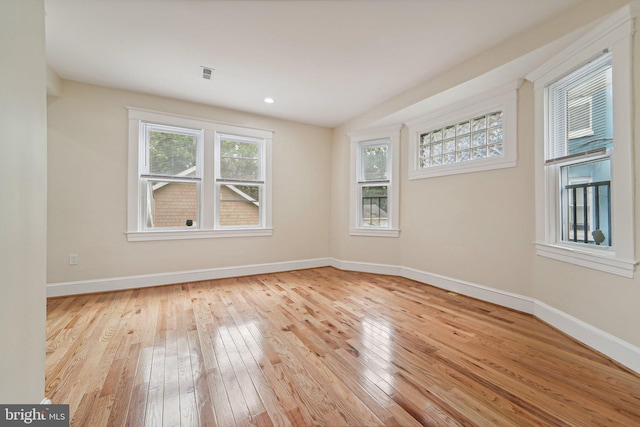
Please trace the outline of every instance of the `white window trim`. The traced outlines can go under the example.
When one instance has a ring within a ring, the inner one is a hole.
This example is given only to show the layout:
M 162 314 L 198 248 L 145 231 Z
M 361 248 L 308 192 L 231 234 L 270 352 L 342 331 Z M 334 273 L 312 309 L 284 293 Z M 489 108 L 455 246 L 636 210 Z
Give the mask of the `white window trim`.
M 263 228 L 261 224 L 265 224 L 267 220 L 265 208 L 260 210 L 260 225 L 254 226 L 220 226 L 220 203 L 215 203 L 215 223 L 214 228 L 218 230 L 244 230 L 257 229 L 259 230 Z M 232 135 L 228 132 L 221 132 L 217 131 L 214 140 L 214 152 L 220 153 L 221 136 L 229 136 L 241 140 L 252 143 L 258 142 L 255 137 L 249 137 L 245 134 Z M 221 186 L 224 181 L 220 176 L 220 158 L 216 155 L 214 158 L 214 167 L 215 175 L 214 184 L 215 188 L 214 193 L 214 197 L 216 201 L 220 201 L 220 196 Z M 262 144 L 258 145 L 260 165 L 260 178 L 264 178 L 265 172 L 268 170 L 265 156 L 263 152 Z M 264 192 L 266 192 L 266 179 L 261 179 L 257 181 L 263 181 Z M 247 183 L 251 182 L 248 179 Z
M 636 263 L 635 256 L 633 169 L 633 90 L 632 37 L 634 29 L 634 17 L 638 15 L 639 7 L 636 1 L 613 14 L 581 39 L 528 75 L 527 79 L 534 82 L 535 100 L 535 155 L 536 251 L 538 255 L 626 277 L 633 278 Z M 608 48 L 612 53 L 614 126 L 615 147 L 611 155 L 612 175 L 611 213 L 612 217 L 612 248 L 591 247 L 562 241 L 559 232 L 559 188 L 555 168 L 546 168 L 544 151 L 548 129 L 545 118 L 547 114 L 547 86 L 555 80 L 599 55 Z
M 272 235 L 272 193 L 271 189 L 272 167 L 272 146 L 273 131 L 254 128 L 243 127 L 197 118 L 126 106 L 129 116 L 129 142 L 128 165 L 127 229 L 126 233 L 128 241 L 141 241 L 239 237 L 268 236 Z M 147 122 L 178 127 L 203 130 L 202 198 L 199 207 L 200 224 L 198 229 L 155 230 L 144 230 L 140 213 L 142 200 L 139 182 L 140 140 L 140 130 L 142 122 Z M 215 138 L 218 133 L 239 135 L 264 139 L 264 177 L 265 183 L 262 204 L 262 226 L 216 228 L 213 214 L 209 214 L 206 207 L 212 210 L 215 205 L 214 177 L 215 147 Z
M 399 224 L 399 148 L 401 124 L 379 128 L 352 132 L 348 134 L 351 140 L 350 195 L 350 207 L 349 212 L 350 218 L 349 227 L 350 235 L 355 236 L 386 237 L 398 237 L 400 233 Z M 360 144 L 372 141 L 380 141 L 385 140 L 390 141 L 390 149 L 389 153 L 391 173 L 389 185 L 387 207 L 388 205 L 388 227 L 379 227 L 361 226 L 359 220 L 361 212 L 358 184 L 358 174 L 360 158 Z
M 412 180 L 512 167 L 516 166 L 517 160 L 517 91 L 523 80 L 517 80 L 483 93 L 434 113 L 419 118 L 406 123 L 409 129 L 409 179 Z M 497 110 L 503 110 L 503 139 L 504 155 L 500 157 L 479 159 L 448 165 L 441 165 L 429 168 L 419 168 L 419 154 L 420 134 L 448 125 L 452 125 L 476 115 L 488 113 Z

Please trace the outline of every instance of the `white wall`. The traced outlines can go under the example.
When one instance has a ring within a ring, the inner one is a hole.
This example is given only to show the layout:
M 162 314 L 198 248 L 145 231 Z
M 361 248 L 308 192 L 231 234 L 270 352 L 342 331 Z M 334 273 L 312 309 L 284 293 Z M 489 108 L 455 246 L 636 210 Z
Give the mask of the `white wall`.
M 272 119 L 229 110 L 153 96 L 66 81 L 62 82 L 61 97 L 51 98 L 48 106 L 49 144 L 48 283 L 55 283 L 91 280 L 321 258 L 329 257 L 329 199 L 331 131 L 325 128 Z M 126 238 L 128 119 L 126 105 L 245 126 L 274 130 L 273 149 L 273 237 L 225 238 L 140 242 L 128 242 Z M 69 265 L 69 254 L 79 254 L 79 265 Z
M 45 336 L 46 231 L 46 76 L 44 22 L 44 5 L 42 0 L 3 0 L 0 4 L 0 127 L 1 131 L 0 148 L 0 264 L 1 279 L 0 316 L 0 400 L 3 404 L 16 403 L 38 403 L 44 398 Z

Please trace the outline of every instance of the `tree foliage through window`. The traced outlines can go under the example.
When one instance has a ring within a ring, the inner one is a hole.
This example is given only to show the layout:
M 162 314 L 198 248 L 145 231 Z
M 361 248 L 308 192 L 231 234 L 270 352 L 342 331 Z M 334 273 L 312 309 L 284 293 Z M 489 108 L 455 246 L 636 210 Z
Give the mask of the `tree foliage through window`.
M 149 131 L 149 173 L 156 175 L 166 175 L 170 176 L 183 175 L 191 168 L 196 167 L 197 149 L 197 141 L 196 136 L 170 132 Z

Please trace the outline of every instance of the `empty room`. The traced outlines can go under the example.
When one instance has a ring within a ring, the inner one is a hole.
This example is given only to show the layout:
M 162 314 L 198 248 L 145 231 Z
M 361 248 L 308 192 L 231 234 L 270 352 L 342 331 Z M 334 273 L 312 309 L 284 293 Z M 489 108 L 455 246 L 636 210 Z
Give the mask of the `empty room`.
M 640 0 L 345 0 L 341 1 L 93 0 L 3 0 L 0 4 L 0 128 L 2 132 L 1 180 L 0 425 L 39 425 L 27 416 L 59 410 L 69 426 L 640 426 L 640 277 L 638 273 L 640 152 L 635 143 L 640 127 Z

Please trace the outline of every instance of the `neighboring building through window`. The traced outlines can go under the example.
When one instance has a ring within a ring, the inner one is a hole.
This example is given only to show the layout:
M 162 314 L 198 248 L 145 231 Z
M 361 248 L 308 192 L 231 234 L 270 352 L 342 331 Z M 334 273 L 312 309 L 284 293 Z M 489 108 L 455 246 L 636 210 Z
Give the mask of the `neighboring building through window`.
M 614 147 L 613 127 L 612 80 L 611 53 L 607 53 L 593 60 L 548 86 L 548 117 L 549 135 L 545 158 L 545 167 L 558 169 L 552 174 L 557 176 L 561 190 L 560 199 L 561 240 L 569 242 L 611 246 L 611 165 L 610 156 Z
M 399 147 L 399 125 L 389 128 L 351 133 L 352 152 L 351 185 L 350 234 L 355 235 L 390 237 L 397 237 L 399 233 L 398 227 L 399 205 Z
M 582 38 L 526 77 L 534 83 L 536 108 L 536 250 L 539 255 L 632 278 L 635 268 L 633 166 L 632 145 L 632 80 L 631 37 L 633 30 L 632 10 L 627 6 L 611 16 Z
M 259 138 L 252 138 L 221 134 L 217 134 L 216 141 L 217 164 L 220 166 L 216 169 L 216 192 L 219 196 L 218 213 L 217 218 L 219 227 L 232 226 L 259 226 L 261 222 L 260 208 L 265 186 L 262 162 L 263 140 Z
M 185 227 L 198 227 L 201 179 L 201 165 L 203 131 L 191 129 L 167 126 L 142 122 L 141 127 L 141 141 L 140 184 L 143 200 L 141 204 L 142 226 L 143 230 L 164 229 L 173 229 Z
M 270 194 L 269 176 L 271 132 L 220 124 L 203 120 L 129 108 L 130 122 L 128 240 L 152 240 L 234 236 L 271 235 Z

